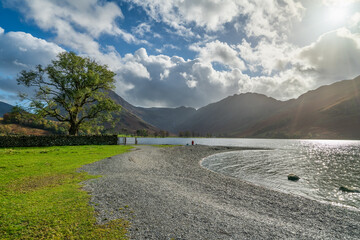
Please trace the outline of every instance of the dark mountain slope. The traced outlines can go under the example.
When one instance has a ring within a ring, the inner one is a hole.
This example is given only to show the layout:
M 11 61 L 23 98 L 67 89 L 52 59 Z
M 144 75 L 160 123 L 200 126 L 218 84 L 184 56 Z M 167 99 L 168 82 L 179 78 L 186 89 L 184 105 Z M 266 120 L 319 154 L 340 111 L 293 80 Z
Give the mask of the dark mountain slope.
M 283 136 L 305 138 L 335 138 L 360 139 L 360 76 L 352 80 L 346 80 L 339 82 L 310 91 L 300 96 L 298 99 L 287 101 L 285 106 L 281 111 L 265 120 L 259 122 L 254 126 L 238 136 L 269 137 Z
M 283 107 L 284 103 L 280 101 L 264 96 L 266 95 L 251 93 L 236 95 L 228 97 L 220 101 L 206 106 L 197 110 L 195 114 L 184 123 L 178 126 L 177 131 L 191 131 L 198 132 L 202 134 L 206 134 L 209 133 L 219 135 L 229 136 L 231 137 L 241 133 L 259 121 L 263 120 L 276 112 Z
M 180 125 L 186 121 L 197 112 L 194 108 L 184 107 L 180 107 L 178 108 L 137 108 L 136 114 L 147 122 L 151 123 L 153 125 L 165 130 L 175 133 L 177 133 L 178 127 Z
M 14 107 L 6 103 L 2 102 L 0 102 L 0 117 L 3 117 L 4 114 L 10 112 L 12 109 Z
M 115 101 L 119 104 L 123 106 L 123 110 L 126 110 L 133 115 L 145 122 L 159 129 L 166 130 L 171 132 L 175 132 L 177 126 L 182 123 L 197 111 L 193 108 L 184 107 L 174 108 L 148 108 L 136 107 L 132 105 L 115 93 L 113 92 L 109 92 L 109 96 Z
M 120 114 L 115 117 L 120 118 L 120 119 L 119 123 L 115 126 L 116 131 L 126 133 L 135 133 L 137 129 L 138 130 L 146 129 L 147 130 L 151 133 L 157 132 L 161 130 L 160 129 L 148 123 L 136 115 L 136 107 L 130 104 L 118 95 L 115 93 L 111 91 L 109 91 L 109 97 L 115 101 L 116 103 L 121 105 L 122 107 Z

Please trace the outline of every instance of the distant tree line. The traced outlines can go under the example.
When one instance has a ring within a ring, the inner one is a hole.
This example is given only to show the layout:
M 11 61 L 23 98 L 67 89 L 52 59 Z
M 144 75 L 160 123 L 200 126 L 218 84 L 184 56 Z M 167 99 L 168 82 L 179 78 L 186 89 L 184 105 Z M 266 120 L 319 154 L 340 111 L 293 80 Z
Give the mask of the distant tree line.
M 183 137 L 187 138 L 192 137 L 206 137 L 210 138 L 213 137 L 217 137 L 214 134 L 210 133 L 203 134 L 198 132 L 190 131 L 180 131 L 178 134 L 179 137 Z
M 136 131 L 136 136 L 146 137 L 150 136 L 159 137 L 169 137 L 170 133 L 167 131 L 162 130 L 153 132 L 152 134 L 146 129 L 141 129 Z

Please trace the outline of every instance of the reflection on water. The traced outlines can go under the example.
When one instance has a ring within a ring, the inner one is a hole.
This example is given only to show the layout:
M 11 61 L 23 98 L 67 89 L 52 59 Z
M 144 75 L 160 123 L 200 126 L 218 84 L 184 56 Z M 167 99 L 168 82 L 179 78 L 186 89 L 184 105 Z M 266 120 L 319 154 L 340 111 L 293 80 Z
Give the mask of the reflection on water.
M 350 206 L 360 209 L 360 193 L 345 193 L 339 190 L 339 186 L 351 186 L 360 189 L 360 141 L 354 141 L 314 140 L 289 140 L 287 143 L 276 146 L 272 143 L 273 150 L 252 150 L 240 151 L 217 154 L 206 158 L 202 161 L 202 165 L 207 168 L 216 172 L 235 177 L 260 185 L 285 192 L 301 195 L 312 199 Z M 301 179 L 297 182 L 288 181 L 287 176 L 290 172 L 300 176 Z

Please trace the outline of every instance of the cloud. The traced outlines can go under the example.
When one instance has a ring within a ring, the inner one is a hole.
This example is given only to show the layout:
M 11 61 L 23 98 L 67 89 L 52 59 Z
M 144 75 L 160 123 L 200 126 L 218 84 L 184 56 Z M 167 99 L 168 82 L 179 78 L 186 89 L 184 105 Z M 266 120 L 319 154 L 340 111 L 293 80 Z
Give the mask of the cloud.
M 217 0 L 200 0 L 196 1 L 190 0 L 176 0 L 172 1 L 164 0 L 131 0 L 130 2 L 134 3 L 144 8 L 148 15 L 153 19 L 159 22 L 161 21 L 167 24 L 173 28 L 179 30 L 178 34 L 188 35 L 189 33 L 187 30 L 186 25 L 193 23 L 197 26 L 202 27 L 209 31 L 216 31 L 222 28 L 224 24 L 233 20 L 239 13 L 239 5 L 236 1 L 228 0 L 219 1 Z
M 322 3 L 327 6 L 332 6 L 336 5 L 334 6 L 343 5 L 349 5 L 356 2 L 360 2 L 360 0 L 322 0 Z
M 204 62 L 210 63 L 215 62 L 220 63 L 226 66 L 228 66 L 232 68 L 240 68 L 238 69 L 243 70 L 247 67 L 245 67 L 245 63 L 240 59 L 238 54 L 236 50 L 231 47 L 226 43 L 221 42 L 217 40 L 215 41 L 204 44 L 206 45 L 202 47 L 201 46 L 193 45 L 189 48 L 192 50 L 198 52 L 198 57 Z
M 132 30 L 132 32 L 135 34 L 141 37 L 144 37 L 145 34 L 150 32 L 151 28 L 151 26 L 147 23 L 142 23 L 140 24 L 136 27 L 135 26 Z
M 241 44 L 239 44 L 236 46 L 239 52 L 239 55 L 246 61 L 247 65 L 251 71 L 255 73 L 260 72 L 260 74 L 270 75 L 275 72 L 280 71 L 286 70 L 292 62 L 296 53 L 297 48 L 290 44 L 286 42 L 280 43 L 270 42 L 263 39 L 259 41 L 255 47 L 250 43 L 243 39 Z
M 146 49 L 142 48 L 132 54 L 128 54 L 121 59 L 122 64 L 117 73 L 118 82 L 116 91 L 122 96 L 130 102 L 136 105 L 146 106 L 150 107 L 155 106 L 178 107 L 183 105 L 187 106 L 200 107 L 205 105 L 210 102 L 217 101 L 227 96 L 238 92 L 238 82 L 240 78 L 244 76 L 238 68 L 230 71 L 217 71 L 212 67 L 211 63 L 204 62 L 200 59 L 186 60 L 178 56 L 171 57 L 164 55 L 148 55 Z
M 127 0 L 142 7 L 152 19 L 158 22 L 162 22 L 177 30 L 176 33 L 182 36 L 191 37 L 196 35 L 191 29 L 193 25 L 203 29 L 207 32 L 215 32 L 224 30 L 226 24 L 231 23 L 238 31 L 242 30 L 249 36 L 273 38 L 276 37 L 283 37 L 282 34 L 288 32 L 293 21 L 299 21 L 302 17 L 304 9 L 301 3 L 295 0 L 274 1 L 270 0 L 238 1 L 228 0 L 218 1 L 220 0 L 175 0 L 171 1 L 165 0 Z M 242 21 L 246 20 L 244 24 L 239 24 L 239 18 L 243 18 Z
M 265 37 L 269 39 L 284 40 L 289 32 L 292 28 L 293 22 L 297 22 L 301 20 L 305 10 L 301 3 L 295 0 L 276 1 L 270 0 L 255 0 L 248 4 L 244 4 L 243 14 L 247 15 L 248 17 L 247 23 L 245 27 L 245 32 L 248 37 Z
M 53 43 L 32 36 L 32 35 L 22 32 L 9 32 L 5 33 L 3 28 L 0 35 L 0 91 L 3 91 L 7 93 L 7 97 L 12 96 L 9 100 L 13 100 L 14 96 L 20 91 L 29 93 L 33 90 L 22 86 L 18 86 L 16 81 L 17 75 L 21 70 L 30 70 L 36 65 L 40 64 L 45 65 L 49 64 L 51 60 L 55 58 L 58 53 L 65 51 L 64 49 Z
M 171 49 L 180 50 L 180 48 L 172 44 L 165 44 L 163 45 L 162 46 L 162 47 L 158 49 L 155 50 L 160 53 L 161 53 L 165 50 L 167 49 Z
M 9 32 L 7 33 L 0 34 L 0 73 L 4 75 L 16 75 L 20 71 L 24 69 L 28 69 L 36 65 L 40 64 L 45 65 L 49 63 L 51 59 L 54 59 L 58 53 L 65 51 L 64 49 L 53 43 L 32 36 L 32 35 L 22 32 Z
M 244 93 L 249 92 L 260 93 L 279 100 L 287 100 L 292 98 L 296 98 L 313 87 L 314 85 L 313 79 L 309 76 L 304 75 L 298 72 L 294 69 L 290 69 L 279 73 L 272 76 L 260 76 L 250 77 L 239 80 L 239 92 Z
M 56 33 L 56 42 L 80 52 L 93 54 L 99 51 L 100 45 L 94 40 L 105 34 L 113 36 L 118 36 L 128 43 L 143 44 L 149 44 L 144 40 L 140 40 L 131 34 L 118 27 L 116 21 L 119 18 L 123 18 L 122 11 L 116 3 L 112 2 L 93 0 L 80 0 L 76 1 L 68 0 L 61 1 L 33 0 L 18 1 L 18 0 L 13 1 L 7 0 L 6 5 L 14 8 L 18 8 L 25 15 L 27 19 L 32 20 L 42 29 L 46 31 L 52 31 Z
M 303 65 L 312 70 L 317 76 L 319 83 L 331 83 L 339 80 L 352 78 L 360 74 L 359 66 L 360 64 L 360 34 L 353 34 L 347 29 L 343 28 L 321 35 L 317 41 L 312 44 L 301 49 L 299 55 Z

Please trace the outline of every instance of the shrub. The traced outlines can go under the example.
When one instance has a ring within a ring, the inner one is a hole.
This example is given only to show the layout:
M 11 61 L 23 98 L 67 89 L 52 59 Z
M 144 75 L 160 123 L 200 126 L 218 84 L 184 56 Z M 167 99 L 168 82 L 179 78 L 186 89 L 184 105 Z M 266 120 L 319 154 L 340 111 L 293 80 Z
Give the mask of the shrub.
M 82 136 L 61 136 L 57 135 L 57 136 L 51 135 L 53 136 L 0 136 L 0 147 L 33 147 L 56 146 L 65 146 L 88 145 L 116 145 L 118 140 L 117 135 L 104 135 Z

